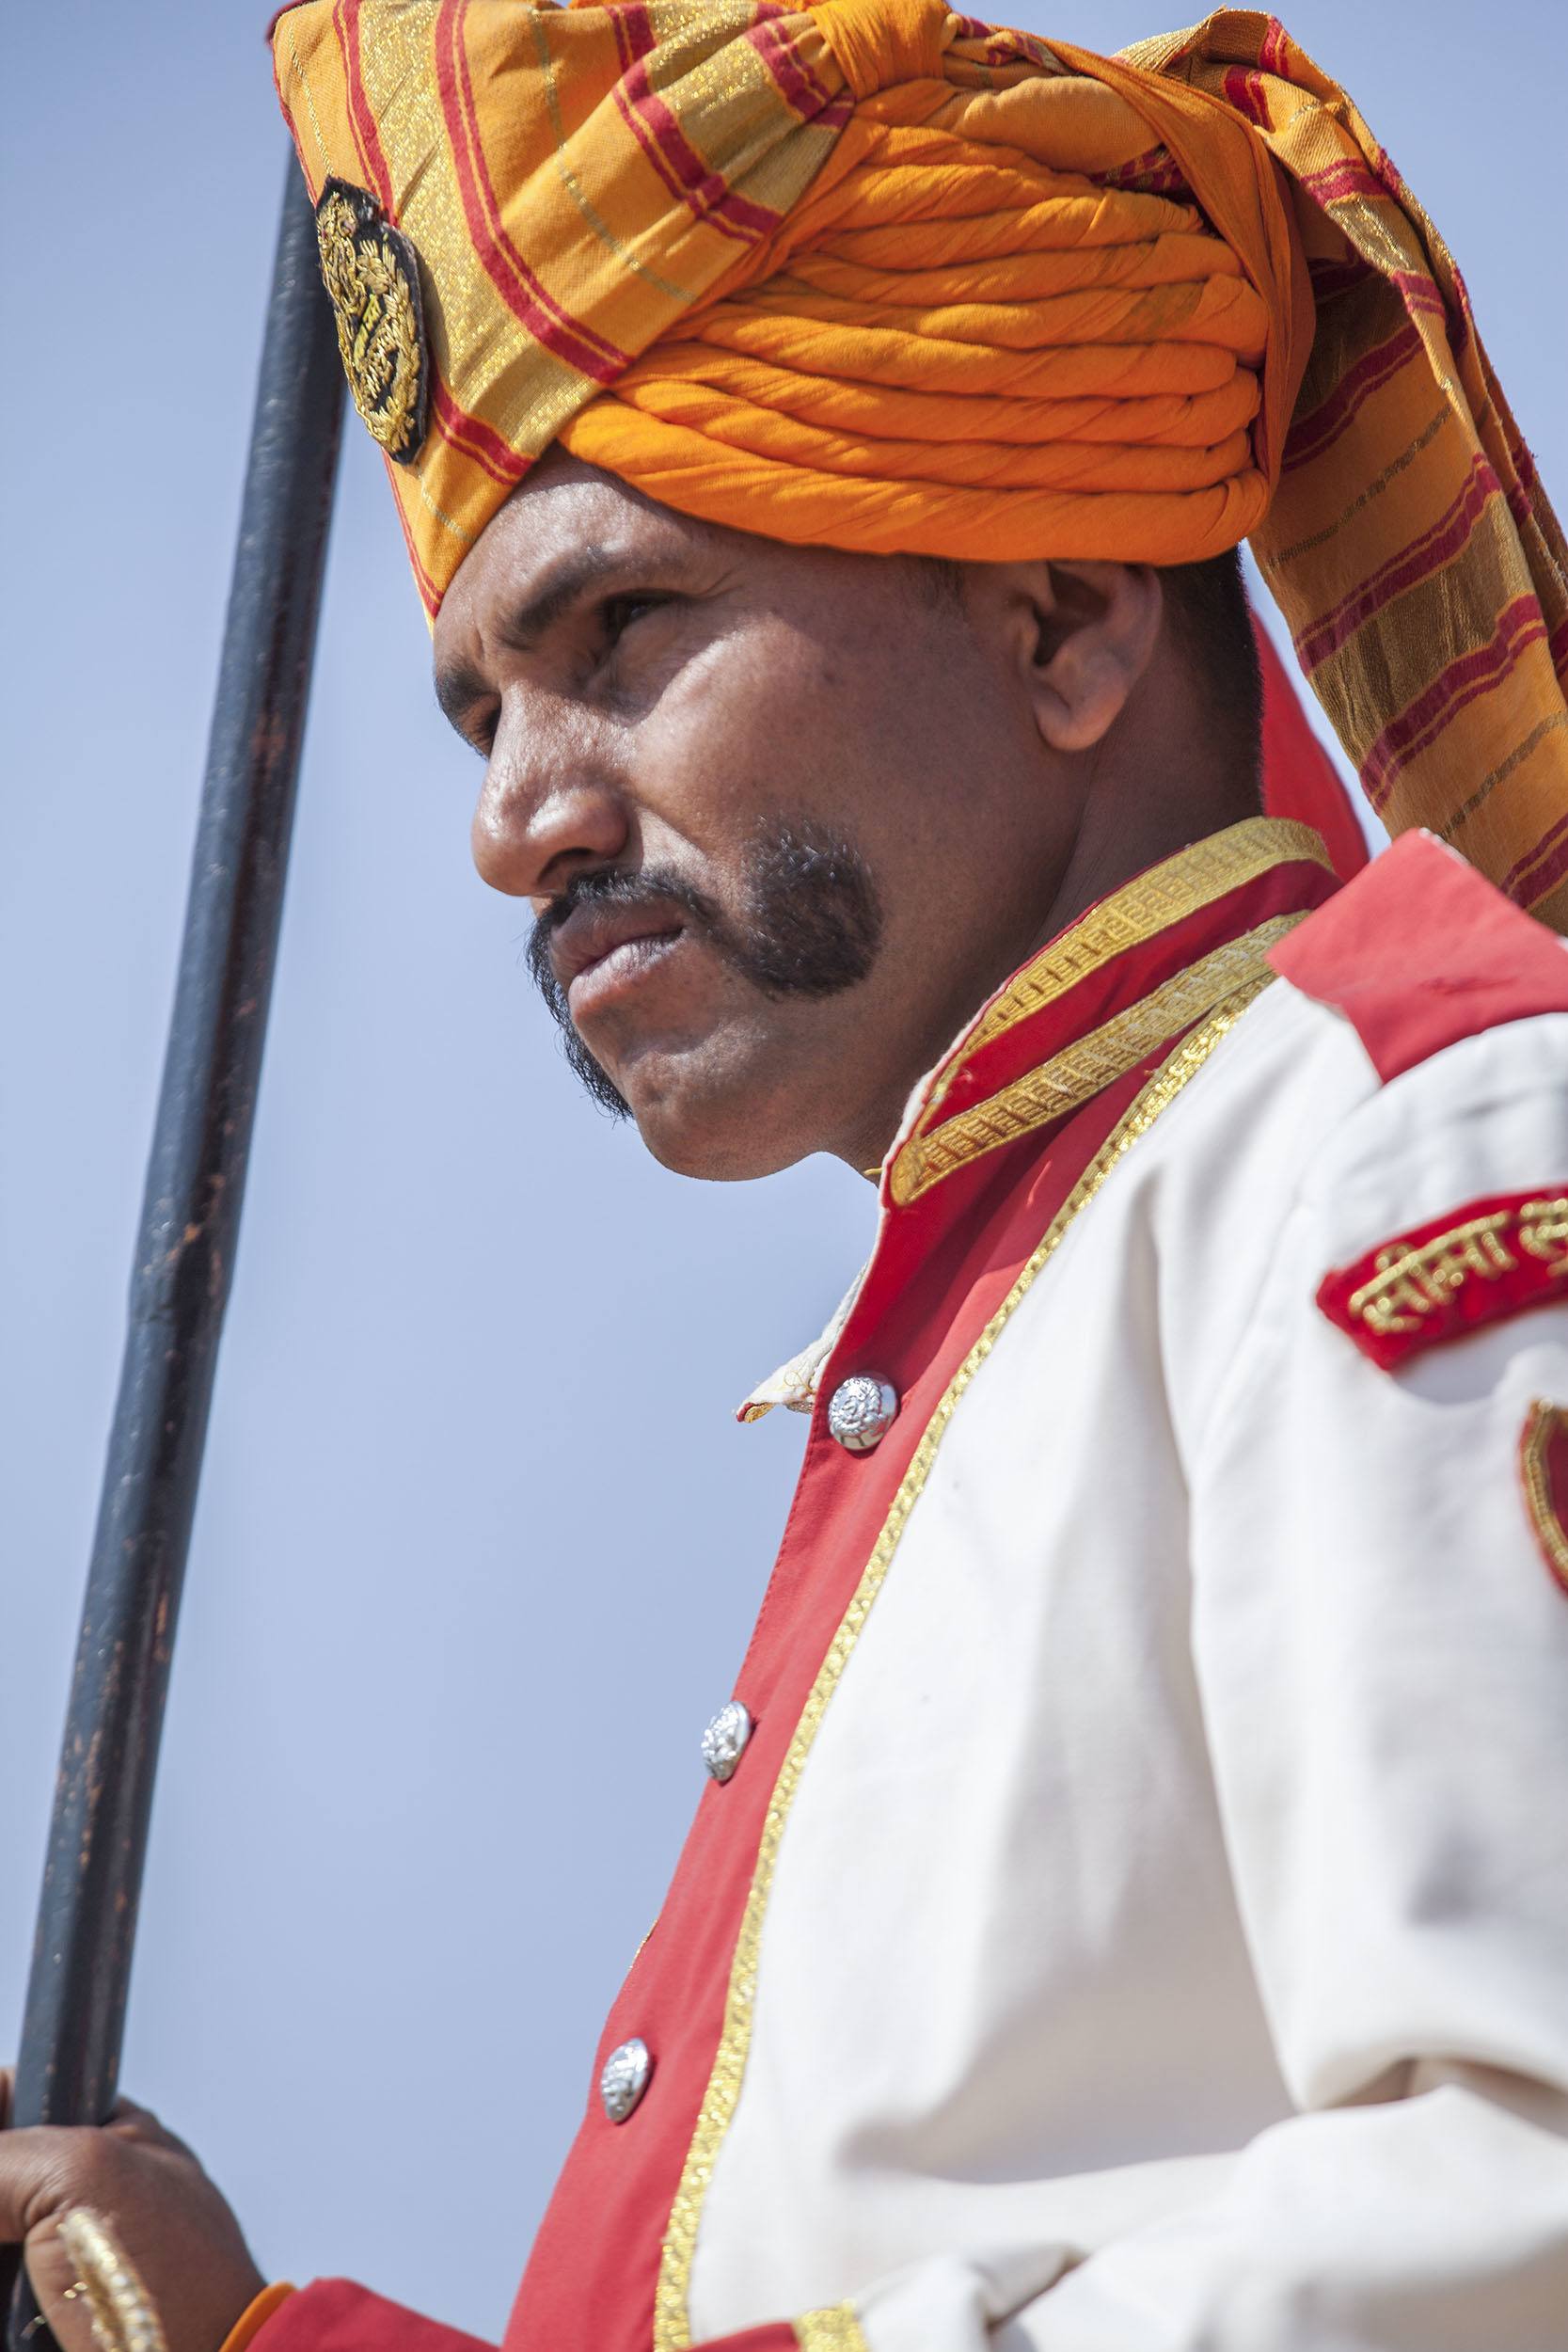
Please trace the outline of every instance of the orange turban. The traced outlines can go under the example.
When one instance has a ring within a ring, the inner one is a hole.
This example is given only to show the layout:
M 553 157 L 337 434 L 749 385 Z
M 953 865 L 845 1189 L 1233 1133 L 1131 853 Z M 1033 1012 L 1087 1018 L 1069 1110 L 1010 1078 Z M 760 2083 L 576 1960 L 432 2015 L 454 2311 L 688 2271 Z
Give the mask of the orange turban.
M 681 512 L 797 543 L 985 561 L 1042 556 L 1189 564 L 1250 538 L 1312 681 L 1388 828 L 1430 824 L 1538 914 L 1568 925 L 1568 557 L 1475 332 L 1458 271 L 1350 103 L 1269 17 L 1233 12 L 1113 58 L 951 15 L 939 0 L 828 0 L 797 13 L 768 0 L 628 0 L 561 9 L 509 0 L 299 0 L 275 25 L 277 86 L 323 223 L 324 258 L 355 395 L 387 452 L 416 576 L 432 616 L 465 553 L 531 463 L 555 440 Z

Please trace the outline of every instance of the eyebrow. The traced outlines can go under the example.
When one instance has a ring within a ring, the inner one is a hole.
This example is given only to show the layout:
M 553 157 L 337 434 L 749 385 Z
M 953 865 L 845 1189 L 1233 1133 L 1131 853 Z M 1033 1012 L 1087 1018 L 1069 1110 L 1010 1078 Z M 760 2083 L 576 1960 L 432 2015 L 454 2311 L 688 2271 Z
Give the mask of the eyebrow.
M 611 578 L 645 566 L 668 573 L 684 567 L 682 551 L 669 547 L 652 553 L 633 548 L 591 543 L 556 560 L 502 619 L 497 628 L 498 639 L 510 652 L 527 653 L 560 622 L 589 591 Z M 494 699 L 494 688 L 477 668 L 461 662 L 436 672 L 434 682 L 436 698 L 445 717 L 461 734 L 464 721 L 480 703 Z
M 459 735 L 466 735 L 466 723 L 473 712 L 487 697 L 493 699 L 493 691 L 479 672 L 466 663 L 457 663 L 436 673 L 434 680 L 435 698 L 443 715 Z

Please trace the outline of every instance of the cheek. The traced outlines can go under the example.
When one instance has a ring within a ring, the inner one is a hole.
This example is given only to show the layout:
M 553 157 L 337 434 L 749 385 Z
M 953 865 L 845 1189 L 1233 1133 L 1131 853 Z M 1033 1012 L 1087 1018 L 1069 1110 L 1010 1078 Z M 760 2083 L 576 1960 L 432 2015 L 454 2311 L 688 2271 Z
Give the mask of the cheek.
M 820 809 L 828 768 L 821 754 L 833 684 L 820 649 L 782 628 L 717 643 L 686 666 L 636 729 L 630 754 L 650 861 L 660 856 L 657 836 L 663 830 L 706 857 L 717 857 L 750 835 L 759 819 L 787 809 Z
M 712 645 L 685 666 L 636 728 L 630 754 L 646 865 L 671 864 L 737 916 L 752 894 L 748 862 L 758 837 L 784 819 L 844 837 L 869 871 L 882 922 L 882 959 L 889 974 L 928 955 L 931 920 L 969 921 L 996 883 L 997 860 L 1006 850 L 1008 777 L 975 719 L 986 710 L 987 685 L 964 644 L 902 604 L 893 612 L 868 597 L 859 613 L 835 603 L 830 621 L 814 613 L 809 626 L 777 615 Z
M 833 632 L 798 628 L 779 619 L 713 645 L 685 669 L 639 727 L 635 757 L 640 795 L 648 810 L 699 847 L 748 833 L 758 818 L 798 812 L 841 827 L 869 850 L 872 834 L 900 823 L 899 804 L 919 801 L 923 783 L 952 774 L 952 746 L 932 741 L 945 705 L 933 665 L 890 660 L 886 641 L 863 624 Z

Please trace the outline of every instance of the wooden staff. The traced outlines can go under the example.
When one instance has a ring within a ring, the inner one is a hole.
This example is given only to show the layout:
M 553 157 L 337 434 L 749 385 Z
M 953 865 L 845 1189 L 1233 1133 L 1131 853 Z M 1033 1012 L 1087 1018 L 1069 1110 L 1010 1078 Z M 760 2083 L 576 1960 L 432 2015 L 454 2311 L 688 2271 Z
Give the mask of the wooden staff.
M 341 420 L 343 382 L 332 313 L 320 279 L 314 215 L 290 159 L 172 1018 L 131 1288 L 129 1326 L 71 1691 L 19 2057 L 13 2121 L 16 2125 L 102 2123 L 115 2103 L 136 1917 L 172 1645 L 237 1236 L 276 953 Z M 14 2251 L 9 2249 L 8 2352 L 50 2346 Z

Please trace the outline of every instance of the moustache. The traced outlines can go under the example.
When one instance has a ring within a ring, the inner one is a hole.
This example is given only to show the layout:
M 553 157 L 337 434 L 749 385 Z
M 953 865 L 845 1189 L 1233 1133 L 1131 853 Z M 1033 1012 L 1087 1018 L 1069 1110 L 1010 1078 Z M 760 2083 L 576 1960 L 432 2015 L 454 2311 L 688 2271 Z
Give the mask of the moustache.
M 628 1116 L 629 1105 L 577 1032 L 549 953 L 554 936 L 570 916 L 585 906 L 682 913 L 687 921 L 740 977 L 766 997 L 829 997 L 867 977 L 882 941 L 882 913 L 867 862 L 851 841 L 810 821 L 778 819 L 760 827 L 742 853 L 739 915 L 732 919 L 716 898 L 671 866 L 591 870 L 573 876 L 536 919 L 526 951 L 528 968 L 561 1032 L 565 1057 L 593 1098 L 614 1117 Z

